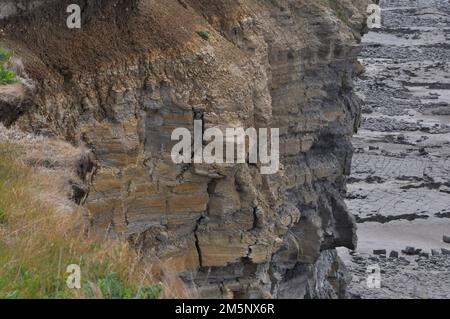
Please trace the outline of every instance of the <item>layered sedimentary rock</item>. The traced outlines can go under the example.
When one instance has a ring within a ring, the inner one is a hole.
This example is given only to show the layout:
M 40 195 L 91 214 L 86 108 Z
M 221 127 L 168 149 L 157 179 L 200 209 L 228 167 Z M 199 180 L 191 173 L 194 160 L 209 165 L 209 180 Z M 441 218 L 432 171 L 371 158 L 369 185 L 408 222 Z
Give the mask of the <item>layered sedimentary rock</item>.
M 157 258 L 176 270 L 188 285 L 196 289 L 200 296 L 237 298 L 256 297 L 334 298 L 345 296 L 346 275 L 334 249 L 340 246 L 352 248 L 356 245 L 355 224 L 342 199 L 353 151 L 350 139 L 360 122 L 359 101 L 353 93 L 352 78 L 358 67 L 357 58 L 367 2 L 359 0 L 334 1 L 296 0 L 283 1 L 137 0 L 82 1 L 82 28 L 69 30 L 66 25 L 66 7 L 71 1 L 53 1 L 1 20 L 3 42 L 23 59 L 26 71 L 35 86 L 32 98 L 13 116 L 15 125 L 25 130 L 66 139 L 75 145 L 86 145 L 92 153 L 81 162 L 78 172 L 83 185 L 76 185 L 77 200 L 87 211 L 90 232 L 115 238 L 125 238 L 151 258 Z M 281 169 L 274 175 L 261 175 L 259 164 L 175 164 L 169 155 L 172 148 L 171 134 L 175 128 L 184 127 L 193 130 L 194 120 L 201 120 L 205 128 L 280 128 Z

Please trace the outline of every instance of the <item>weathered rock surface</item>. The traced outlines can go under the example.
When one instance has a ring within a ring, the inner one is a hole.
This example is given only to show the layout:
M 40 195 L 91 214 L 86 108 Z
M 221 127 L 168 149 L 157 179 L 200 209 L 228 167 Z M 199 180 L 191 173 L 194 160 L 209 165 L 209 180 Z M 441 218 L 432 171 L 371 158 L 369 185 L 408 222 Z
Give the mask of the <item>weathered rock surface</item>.
M 175 0 L 156 1 L 138 0 L 129 1 L 111 0 L 83 2 L 82 29 L 69 31 L 65 25 L 67 1 L 57 1 L 10 15 L 1 21 L 2 41 L 24 60 L 26 71 L 35 84 L 37 89 L 29 106 L 14 123 L 24 130 L 64 138 L 76 145 L 84 144 L 91 150 L 93 160 L 80 165 L 79 174 L 89 190 L 80 203 L 88 210 L 90 231 L 116 238 L 125 238 L 151 258 L 158 258 L 177 271 L 203 297 L 343 298 L 348 277 L 334 248 L 344 246 L 353 249 L 356 244 L 355 223 L 344 202 L 345 176 L 349 174 L 353 150 L 350 139 L 359 124 L 360 102 L 353 92 L 352 79 L 358 68 L 359 43 L 365 24 L 364 13 L 368 2 L 359 0 L 333 2 L 310 0 L 243 1 Z M 178 127 L 192 128 L 194 120 L 202 120 L 205 127 L 280 127 L 281 170 L 273 175 L 261 175 L 258 165 L 175 165 L 170 158 L 172 130 Z M 197 31 L 208 31 L 209 39 L 200 38 Z

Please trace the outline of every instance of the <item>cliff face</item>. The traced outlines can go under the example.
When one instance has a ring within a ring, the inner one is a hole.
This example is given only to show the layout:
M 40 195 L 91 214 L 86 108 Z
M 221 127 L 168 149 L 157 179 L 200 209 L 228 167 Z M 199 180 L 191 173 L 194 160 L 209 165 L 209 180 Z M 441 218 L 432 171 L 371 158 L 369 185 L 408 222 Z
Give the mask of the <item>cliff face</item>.
M 81 182 L 74 184 L 74 199 L 86 208 L 90 231 L 97 234 L 125 238 L 151 258 L 158 258 L 177 270 L 187 284 L 196 288 L 200 296 L 217 297 L 336 298 L 345 295 L 346 276 L 335 250 L 339 245 L 352 248 L 356 245 L 355 224 L 342 199 L 353 151 L 350 140 L 359 123 L 359 101 L 352 92 L 352 78 L 358 67 L 359 40 L 365 24 L 364 13 L 368 3 L 360 0 L 332 1 L 302 0 L 245 1 L 237 0 L 167 0 L 161 1 L 139 0 L 82 1 L 82 29 L 70 30 L 65 26 L 67 5 L 74 1 L 53 1 L 2 20 L 2 42 L 24 60 L 27 76 L 33 81 L 35 89 L 19 110 L 11 111 L 7 119 L 24 130 L 64 138 L 77 145 L 86 145 L 92 152 L 80 162 L 78 171 Z M 177 165 L 171 160 L 171 132 L 178 127 L 193 129 L 194 120 L 201 120 L 205 127 L 280 128 L 281 170 L 274 175 L 261 175 L 258 165 L 248 164 L 224 165 L 189 164 Z M 206 31 L 209 36 L 201 38 L 198 31 Z

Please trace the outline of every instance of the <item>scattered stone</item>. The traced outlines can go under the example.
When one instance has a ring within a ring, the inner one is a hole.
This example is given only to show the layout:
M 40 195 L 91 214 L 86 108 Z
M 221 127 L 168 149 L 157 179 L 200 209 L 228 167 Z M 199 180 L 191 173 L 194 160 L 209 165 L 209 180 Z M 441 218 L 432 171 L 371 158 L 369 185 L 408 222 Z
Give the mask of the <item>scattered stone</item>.
M 415 255 L 416 253 L 416 249 L 413 247 L 408 247 L 410 246 L 406 247 L 403 251 L 402 249 L 402 253 L 406 254 L 407 255 Z
M 368 107 L 363 107 L 362 109 L 362 113 L 365 114 L 372 114 L 374 112 L 372 108 Z
M 377 249 L 379 250 L 374 250 L 373 253 L 375 255 L 386 255 L 387 253 L 386 249 Z
M 432 256 L 440 256 L 441 254 L 438 250 L 432 249 L 431 252 Z
M 450 243 L 450 236 L 448 236 L 444 235 L 443 238 L 443 242 L 446 243 Z
M 391 251 L 389 257 L 392 258 L 399 258 L 399 252 L 395 251 Z
M 409 265 L 410 263 L 411 262 L 404 257 L 399 257 L 399 261 L 401 261 L 401 263 L 405 265 Z
M 443 248 L 441 249 L 442 255 L 445 255 L 450 256 L 450 250 L 448 249 Z
M 360 256 L 355 256 L 352 258 L 353 262 L 354 262 L 359 264 L 364 262 L 364 258 Z
M 423 147 L 419 149 L 419 154 L 423 156 L 425 156 L 429 154 L 424 147 Z

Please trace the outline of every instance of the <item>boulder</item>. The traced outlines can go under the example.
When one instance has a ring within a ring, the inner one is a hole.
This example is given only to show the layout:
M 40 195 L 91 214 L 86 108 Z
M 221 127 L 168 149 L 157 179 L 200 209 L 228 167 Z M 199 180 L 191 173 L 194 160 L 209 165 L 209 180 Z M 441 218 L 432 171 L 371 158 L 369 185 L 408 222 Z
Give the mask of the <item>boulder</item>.
M 386 249 L 377 249 L 379 250 L 374 250 L 373 253 L 375 255 L 386 255 L 387 253 Z
M 445 243 L 449 243 L 450 245 L 450 236 L 448 236 L 444 235 L 443 238 L 443 242 Z
M 409 247 L 406 247 L 403 251 L 402 249 L 402 253 L 406 254 L 407 255 L 415 255 L 416 253 L 416 249 L 413 247 L 407 246 Z
M 399 258 L 399 252 L 397 251 L 391 251 L 389 257 L 392 258 Z
M 438 250 L 432 249 L 431 252 L 432 256 L 440 256 L 441 254 Z

